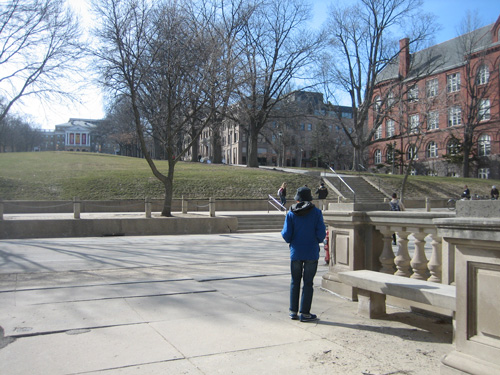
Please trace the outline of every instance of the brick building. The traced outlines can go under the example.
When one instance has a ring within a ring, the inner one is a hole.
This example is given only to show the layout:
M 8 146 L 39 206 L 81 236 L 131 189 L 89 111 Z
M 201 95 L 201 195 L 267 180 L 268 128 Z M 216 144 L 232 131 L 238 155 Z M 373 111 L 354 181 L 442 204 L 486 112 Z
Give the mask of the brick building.
M 463 154 L 469 155 L 469 177 L 490 178 L 500 178 L 500 86 L 499 82 L 500 60 L 500 16 L 496 23 L 478 29 L 445 42 L 411 54 L 408 39 L 400 40 L 399 56 L 380 73 L 373 99 L 373 109 L 369 114 L 368 129 L 376 128 L 373 141 L 368 150 L 368 167 L 384 172 L 402 173 L 409 160 L 413 159 L 412 173 L 445 176 L 463 176 Z
M 352 111 L 351 107 L 336 106 L 324 102 L 323 94 L 315 92 L 297 91 L 279 106 L 273 114 L 259 136 L 258 151 L 258 160 L 260 165 L 313 167 L 325 163 L 329 163 L 340 169 L 352 163 L 352 148 L 339 122 L 340 117 L 347 119 L 352 118 Z M 223 161 L 228 164 L 247 164 L 247 135 L 245 127 L 237 123 L 228 120 L 223 123 L 221 131 L 221 137 Z M 208 128 L 201 135 L 199 143 L 199 155 L 203 160 L 210 159 L 213 154 L 212 130 Z

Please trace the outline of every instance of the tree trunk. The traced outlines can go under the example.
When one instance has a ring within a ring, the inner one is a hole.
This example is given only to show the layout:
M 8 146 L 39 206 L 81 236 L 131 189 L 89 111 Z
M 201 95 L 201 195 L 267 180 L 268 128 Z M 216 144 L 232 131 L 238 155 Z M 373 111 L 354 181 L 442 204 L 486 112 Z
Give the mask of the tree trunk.
M 258 168 L 259 167 L 258 160 L 258 133 L 256 132 L 252 132 L 249 134 L 248 141 L 248 145 L 247 149 L 248 155 L 247 166 L 250 167 Z
M 212 156 L 213 162 L 218 164 L 222 163 L 222 149 L 220 133 L 220 127 L 218 126 L 213 129 L 213 133 L 212 140 L 213 138 L 212 147 L 212 151 L 213 155 Z
M 173 184 L 174 170 L 176 162 L 172 160 L 169 160 L 169 167 L 168 172 L 166 178 L 162 179 L 163 185 L 164 183 L 165 192 L 163 208 L 160 216 L 172 217 L 172 210 L 173 188 Z
M 191 162 L 198 162 L 199 148 L 199 138 L 196 138 L 193 142 L 192 146 L 191 147 Z

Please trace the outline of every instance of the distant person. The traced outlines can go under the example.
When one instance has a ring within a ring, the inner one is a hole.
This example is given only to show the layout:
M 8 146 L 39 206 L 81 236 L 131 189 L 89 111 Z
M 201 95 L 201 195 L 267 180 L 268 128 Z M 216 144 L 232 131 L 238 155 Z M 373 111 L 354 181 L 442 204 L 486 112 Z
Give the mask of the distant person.
M 308 322 L 317 320 L 317 316 L 311 313 L 311 309 L 313 294 L 313 282 L 317 269 L 320 249 L 319 244 L 325 239 L 326 229 L 321 211 L 311 203 L 312 199 L 311 190 L 306 187 L 302 187 L 297 190 L 295 197 L 297 203 L 292 205 L 286 216 L 283 228 L 281 234 L 285 242 L 289 244 L 291 264 L 291 274 L 290 297 L 289 316 L 292 320 L 296 320 L 300 319 L 301 322 Z M 303 281 L 302 294 L 300 294 L 302 279 Z M 299 296 L 300 298 L 300 310 L 299 307 Z
M 390 209 L 390 211 L 403 211 L 406 209 L 405 208 L 401 201 L 397 198 L 397 194 L 395 193 L 392 194 L 392 199 L 389 203 Z M 394 232 L 392 236 L 392 241 L 393 245 L 396 245 L 396 235 Z
M 328 190 L 323 182 L 322 181 L 320 185 L 317 189 L 315 193 L 318 197 L 318 205 L 320 210 L 324 211 L 325 207 L 326 207 L 325 202 L 326 197 L 327 199 L 328 194 Z
M 278 195 L 280 199 L 282 205 L 285 206 L 286 202 L 286 196 L 287 192 L 286 191 L 287 184 L 288 183 L 284 182 L 283 183 L 279 189 L 278 191 Z
M 470 191 L 467 185 L 464 186 L 464 191 L 461 196 L 462 199 L 466 199 L 469 200 L 471 198 Z
M 495 187 L 497 186 L 492 186 L 492 188 L 490 192 L 491 198 L 491 199 L 496 200 L 499 198 L 499 190 Z

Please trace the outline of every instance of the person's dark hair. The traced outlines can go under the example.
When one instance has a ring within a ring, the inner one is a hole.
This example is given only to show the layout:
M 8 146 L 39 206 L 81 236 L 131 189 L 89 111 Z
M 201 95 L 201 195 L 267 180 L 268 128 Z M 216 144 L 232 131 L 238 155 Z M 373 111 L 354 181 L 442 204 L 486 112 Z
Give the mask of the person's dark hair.
M 396 199 L 397 198 L 397 194 L 395 193 L 393 193 L 392 196 L 393 199 Z

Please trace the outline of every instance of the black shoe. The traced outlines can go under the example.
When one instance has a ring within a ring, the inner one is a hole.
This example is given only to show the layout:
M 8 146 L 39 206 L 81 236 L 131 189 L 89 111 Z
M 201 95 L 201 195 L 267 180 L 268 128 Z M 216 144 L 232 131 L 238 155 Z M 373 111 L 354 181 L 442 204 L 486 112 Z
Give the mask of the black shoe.
M 317 315 L 313 314 L 301 314 L 300 317 L 300 321 L 303 322 L 311 322 L 316 321 L 318 320 Z

